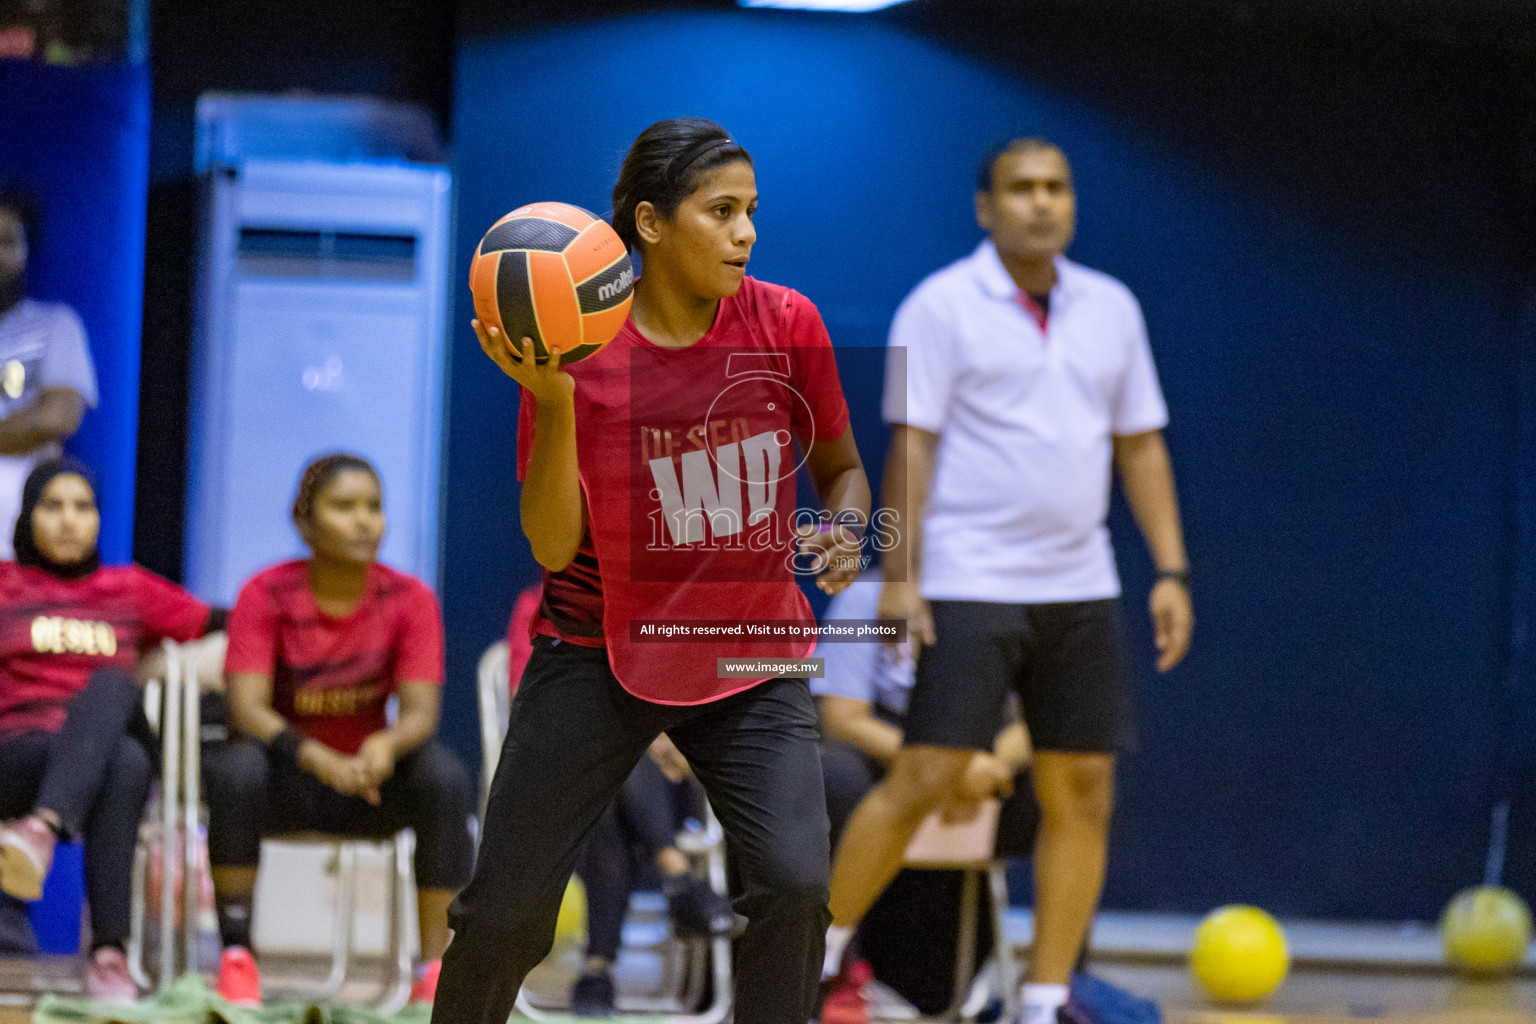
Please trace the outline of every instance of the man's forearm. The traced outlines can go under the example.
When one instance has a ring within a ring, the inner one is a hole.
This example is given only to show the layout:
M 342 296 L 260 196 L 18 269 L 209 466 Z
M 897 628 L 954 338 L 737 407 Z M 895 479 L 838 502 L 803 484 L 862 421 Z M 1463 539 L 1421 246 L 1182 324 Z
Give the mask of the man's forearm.
M 922 431 L 898 425 L 892 439 L 892 448 L 884 469 L 882 485 L 882 501 L 894 516 L 891 522 L 892 542 L 882 562 L 888 566 L 886 580 L 915 583 L 919 580 L 922 555 L 922 525 L 932 471 L 932 445 Z
M 1115 458 L 1126 498 L 1146 542 L 1158 570 L 1186 570 L 1188 566 L 1170 457 L 1159 432 L 1115 439 Z
M 847 725 L 838 737 L 856 747 L 866 754 L 888 765 L 894 762 L 901 749 L 904 735 L 900 729 L 878 718 L 870 717 Z
M 824 695 L 818 699 L 824 732 L 827 738 L 851 745 L 867 755 L 888 764 L 894 761 L 901 748 L 903 735 L 899 728 L 875 716 L 870 701 L 836 695 Z
M 28 454 L 65 436 L 47 417 L 39 414 L 34 406 L 14 413 L 0 422 L 0 455 L 11 456 Z
M 70 436 L 79 426 L 85 406 L 77 392 L 69 388 L 49 388 L 40 394 L 35 402 L 0 420 L 0 455 L 9 456 L 29 454 L 39 448 Z

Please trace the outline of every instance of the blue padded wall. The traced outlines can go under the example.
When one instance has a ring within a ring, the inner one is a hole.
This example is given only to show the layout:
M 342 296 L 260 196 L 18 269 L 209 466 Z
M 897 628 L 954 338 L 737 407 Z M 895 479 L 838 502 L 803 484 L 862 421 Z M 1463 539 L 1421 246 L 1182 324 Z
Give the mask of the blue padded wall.
M 100 406 L 89 413 L 67 448 L 93 468 L 98 477 L 102 515 L 101 552 L 107 563 L 127 563 L 132 551 L 149 137 L 149 75 L 145 65 L 54 67 L 0 59 L 0 177 L 18 181 L 35 191 L 43 204 L 43 227 L 29 266 L 30 292 L 37 298 L 70 303 L 84 320 L 100 386 Z

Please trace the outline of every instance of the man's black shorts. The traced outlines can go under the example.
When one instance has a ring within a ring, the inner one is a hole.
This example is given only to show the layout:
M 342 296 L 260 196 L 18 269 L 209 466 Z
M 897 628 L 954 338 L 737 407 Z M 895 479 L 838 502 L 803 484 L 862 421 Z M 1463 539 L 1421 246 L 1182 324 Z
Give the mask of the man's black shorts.
M 936 642 L 920 651 L 905 727 L 904 743 L 989 751 L 1003 723 L 1007 693 L 1017 692 L 1034 748 L 1047 752 L 1116 753 L 1130 742 L 1133 728 L 1131 703 L 1124 668 L 1119 599 L 1031 604 L 936 600 L 931 603 Z

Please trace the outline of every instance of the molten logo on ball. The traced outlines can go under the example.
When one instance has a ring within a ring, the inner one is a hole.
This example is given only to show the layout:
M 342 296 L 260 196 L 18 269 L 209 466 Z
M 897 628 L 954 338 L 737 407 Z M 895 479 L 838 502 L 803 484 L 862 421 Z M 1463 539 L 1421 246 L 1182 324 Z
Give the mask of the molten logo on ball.
M 632 290 L 633 280 L 632 270 L 625 269 L 618 280 L 604 284 L 598 290 L 599 301 L 605 301 L 617 298 L 621 298 Z

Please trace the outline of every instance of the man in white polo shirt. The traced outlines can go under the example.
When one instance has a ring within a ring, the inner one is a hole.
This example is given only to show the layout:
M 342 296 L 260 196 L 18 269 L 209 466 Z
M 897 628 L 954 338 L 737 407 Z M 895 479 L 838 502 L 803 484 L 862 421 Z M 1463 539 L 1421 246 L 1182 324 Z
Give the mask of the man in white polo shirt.
M 1075 198 L 1068 161 L 1056 145 L 1020 138 L 988 155 L 975 199 L 978 223 L 990 236 L 974 253 L 926 278 L 900 306 L 891 329 L 884 417 L 895 428 L 882 491 L 896 518 L 897 544 L 886 555 L 880 614 L 905 618 L 919 657 L 902 750 L 887 777 L 855 811 L 837 851 L 831 887 L 827 974 L 835 973 L 852 929 L 899 868 L 905 846 L 924 817 L 950 795 L 975 751 L 990 749 L 1009 691 L 1017 692 L 1036 751 L 1033 778 L 1043 817 L 1037 843 L 1034 951 L 1022 993 L 1022 1024 L 1056 1024 L 1103 884 L 1116 757 L 1131 728 L 1129 693 L 1122 662 L 1118 576 L 1105 523 L 1113 465 L 1158 569 L 1150 603 L 1160 671 L 1175 666 L 1187 650 L 1193 626 L 1186 559 L 1169 456 L 1160 434 L 1168 419 L 1137 301 L 1119 281 L 1064 259 L 1075 225 Z
M 12 536 L 25 480 L 37 463 L 62 453 L 62 443 L 77 431 L 87 406 L 94 407 L 98 400 L 97 382 L 81 319 L 68 305 L 32 300 L 25 293 L 25 274 L 30 250 L 36 241 L 36 206 L 29 194 L 12 185 L 0 181 L 0 560 L 13 558 Z

